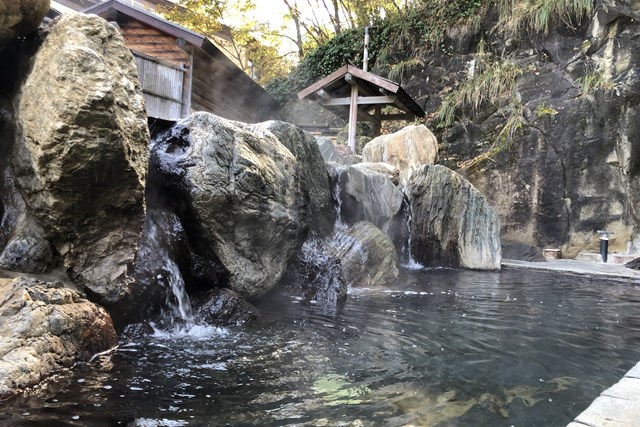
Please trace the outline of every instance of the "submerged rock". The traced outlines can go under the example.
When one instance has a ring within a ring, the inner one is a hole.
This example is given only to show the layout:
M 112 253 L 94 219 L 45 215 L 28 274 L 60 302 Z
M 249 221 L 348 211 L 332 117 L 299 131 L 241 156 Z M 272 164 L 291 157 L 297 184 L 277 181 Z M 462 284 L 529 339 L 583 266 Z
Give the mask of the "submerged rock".
M 438 144 L 435 136 L 425 125 L 410 125 L 393 134 L 380 136 L 375 138 L 364 147 L 362 156 L 364 162 L 384 162 L 389 163 L 397 167 L 400 172 L 400 179 L 404 182 L 408 179 L 412 172 L 422 165 L 436 163 L 438 159 Z
M 118 343 L 111 319 L 105 310 L 83 298 L 78 292 L 64 287 L 61 282 L 44 282 L 32 279 L 0 277 L 0 396 L 22 392 L 27 388 L 66 368 L 72 367 L 77 361 L 87 360 L 94 354 L 113 347 Z
M 347 283 L 344 276 L 341 260 L 336 256 L 330 255 L 325 244 L 318 238 L 314 237 L 306 241 L 282 280 L 281 293 L 300 298 L 306 302 L 311 302 L 330 307 L 335 307 L 337 303 L 345 300 L 347 296 Z
M 341 261 L 345 279 L 348 285 L 358 287 L 379 287 L 391 284 L 397 279 L 399 272 L 399 263 L 394 246 L 389 237 L 374 225 L 369 222 L 361 221 L 346 229 L 337 229 L 332 238 L 328 241 L 327 246 L 329 253 Z
M 228 281 L 224 284 L 244 297 L 253 298 L 265 294 L 278 283 L 291 259 L 296 255 L 307 236 L 311 216 L 308 190 L 300 183 L 298 162 L 288 149 L 270 132 L 257 126 L 228 121 L 208 113 L 195 113 L 158 136 L 153 142 L 152 155 L 157 158 L 158 175 L 163 181 L 168 204 L 174 208 L 176 213 L 183 221 L 188 238 L 196 251 L 204 260 L 218 260 Z
M 129 281 L 128 271 L 134 259 L 144 218 L 144 185 L 147 167 L 149 137 L 143 100 L 132 55 L 119 32 L 100 17 L 69 13 L 54 21 L 49 33 L 33 60 L 33 67 L 22 88 L 18 103 L 18 139 L 11 164 L 16 172 L 17 186 L 22 192 L 29 212 L 37 219 L 74 280 L 104 302 L 116 302 Z
M 500 270 L 501 255 L 500 224 L 498 215 L 478 190 L 473 187 L 466 179 L 445 166 L 423 166 L 413 174 L 406 189 L 411 206 L 412 217 L 411 226 L 411 248 L 414 259 L 421 264 L 429 266 L 447 266 L 486 270 Z
M 193 299 L 194 312 L 196 318 L 209 324 L 222 326 L 233 325 L 240 325 L 256 319 L 259 315 L 259 310 L 235 291 L 224 288 L 215 288 L 203 295 L 197 297 Z

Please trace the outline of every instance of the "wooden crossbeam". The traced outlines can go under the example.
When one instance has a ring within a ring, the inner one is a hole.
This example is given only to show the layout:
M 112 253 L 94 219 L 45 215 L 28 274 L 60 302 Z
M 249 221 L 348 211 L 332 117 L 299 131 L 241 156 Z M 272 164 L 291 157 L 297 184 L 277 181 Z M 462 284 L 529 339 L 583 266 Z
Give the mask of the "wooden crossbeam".
M 357 96 L 357 105 L 393 104 L 396 101 L 397 97 L 395 96 Z M 320 103 L 324 106 L 331 106 L 350 105 L 351 98 L 344 97 L 342 98 L 321 97 L 325 100 Z

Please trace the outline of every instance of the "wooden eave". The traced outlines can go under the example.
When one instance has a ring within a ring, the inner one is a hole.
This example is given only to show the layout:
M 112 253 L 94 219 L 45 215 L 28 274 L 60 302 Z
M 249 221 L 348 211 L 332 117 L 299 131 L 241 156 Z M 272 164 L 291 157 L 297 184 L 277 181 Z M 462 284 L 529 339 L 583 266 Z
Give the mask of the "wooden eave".
M 176 40 L 182 40 L 195 48 L 203 51 L 218 63 L 221 67 L 226 69 L 235 79 L 239 79 L 248 89 L 258 92 L 263 104 L 266 104 L 273 111 L 277 113 L 280 109 L 278 102 L 234 63 L 213 43 L 206 37 L 167 20 L 155 14 L 139 8 L 133 7 L 116 0 L 111 0 L 84 10 L 83 13 L 97 15 L 107 19 L 111 19 L 109 15 L 116 13 L 122 14 L 159 30 L 176 38 Z
M 201 47 L 207 38 L 201 35 L 169 21 L 159 16 L 140 8 L 133 7 L 116 0 L 111 0 L 84 10 L 83 13 L 90 14 L 94 14 L 109 20 L 111 14 L 115 11 L 123 14 L 143 23 L 153 27 L 178 39 L 182 39 L 194 46 Z
M 346 100 L 349 98 L 352 84 L 356 84 L 359 90 L 358 105 L 359 118 L 367 120 L 374 117 L 369 113 L 377 105 L 394 106 L 405 113 L 406 117 L 399 115 L 383 115 L 380 119 L 385 120 L 407 119 L 411 116 L 424 117 L 426 113 L 399 84 L 360 69 L 352 65 L 345 65 L 322 79 L 304 89 L 297 94 L 299 99 L 308 98 L 318 103 L 342 118 L 349 118 L 349 104 Z

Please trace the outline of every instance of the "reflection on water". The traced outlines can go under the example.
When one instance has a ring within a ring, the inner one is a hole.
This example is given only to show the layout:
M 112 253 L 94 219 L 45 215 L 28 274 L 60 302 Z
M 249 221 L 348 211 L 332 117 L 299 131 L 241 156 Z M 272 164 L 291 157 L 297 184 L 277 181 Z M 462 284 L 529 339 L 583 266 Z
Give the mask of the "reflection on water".
M 33 396 L 5 403 L 0 409 L 0 425 L 185 426 L 237 425 L 382 426 L 565 426 L 599 394 L 615 382 L 640 359 L 640 291 L 638 287 L 559 278 L 555 275 L 512 271 L 489 273 L 434 270 L 406 273 L 395 287 L 385 290 L 351 290 L 347 303 L 337 311 L 290 301 L 264 301 L 261 321 L 236 328 L 193 327 L 190 331 L 157 332 L 152 336 L 123 343 L 115 354 L 101 356 L 57 380 Z

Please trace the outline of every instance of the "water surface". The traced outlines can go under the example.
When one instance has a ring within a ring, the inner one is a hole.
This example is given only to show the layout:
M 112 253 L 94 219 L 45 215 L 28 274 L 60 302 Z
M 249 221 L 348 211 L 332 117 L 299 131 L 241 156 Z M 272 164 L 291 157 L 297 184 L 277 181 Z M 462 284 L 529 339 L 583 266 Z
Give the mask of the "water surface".
M 556 274 L 515 271 L 491 273 L 433 270 L 403 273 L 403 279 L 387 290 L 352 290 L 345 305 L 334 311 L 288 299 L 274 299 L 261 303 L 262 319 L 250 325 L 225 329 L 197 326 L 189 331 L 164 332 L 122 343 L 117 351 L 76 368 L 33 396 L 0 404 L 0 425 L 17 426 L 55 425 L 130 426 L 307 425 L 330 426 L 565 426 L 640 359 L 640 289 L 636 286 L 560 277 Z

